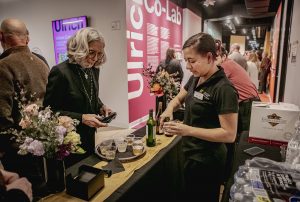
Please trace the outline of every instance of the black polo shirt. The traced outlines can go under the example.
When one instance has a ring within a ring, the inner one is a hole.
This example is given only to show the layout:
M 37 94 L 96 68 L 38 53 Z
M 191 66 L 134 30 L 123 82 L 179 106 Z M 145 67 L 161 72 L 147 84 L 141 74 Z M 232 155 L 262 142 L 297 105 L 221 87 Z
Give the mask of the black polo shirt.
M 222 68 L 220 66 L 218 72 L 216 72 L 208 79 L 197 87 L 197 84 L 200 78 L 192 76 L 184 87 L 188 93 L 185 99 L 185 114 L 184 123 L 190 126 L 209 129 L 212 128 L 220 128 L 220 124 L 218 115 L 232 113 L 238 113 L 238 94 L 233 86 L 226 76 Z M 198 160 L 202 160 L 206 156 L 211 155 L 218 150 L 223 143 L 210 142 L 198 138 L 187 136 L 183 136 L 183 150 L 187 158 Z

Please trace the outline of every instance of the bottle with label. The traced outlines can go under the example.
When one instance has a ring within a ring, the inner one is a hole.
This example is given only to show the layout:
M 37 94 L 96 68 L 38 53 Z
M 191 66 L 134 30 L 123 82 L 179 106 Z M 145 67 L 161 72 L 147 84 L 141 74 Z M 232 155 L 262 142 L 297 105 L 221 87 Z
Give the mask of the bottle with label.
M 286 154 L 286 163 L 293 164 L 294 160 L 300 153 L 300 121 L 298 120 L 295 124 L 295 133 L 290 140 L 289 140 L 287 149 Z
M 147 136 L 146 143 L 148 147 L 152 147 L 156 145 L 156 123 L 153 117 L 153 109 L 150 109 L 149 112 L 149 117 L 147 121 L 146 128 L 146 134 Z
M 162 135 L 163 133 L 163 131 L 161 127 L 160 126 L 160 117 L 162 113 L 162 102 L 159 102 L 158 105 L 158 110 L 156 116 L 156 134 L 158 135 Z

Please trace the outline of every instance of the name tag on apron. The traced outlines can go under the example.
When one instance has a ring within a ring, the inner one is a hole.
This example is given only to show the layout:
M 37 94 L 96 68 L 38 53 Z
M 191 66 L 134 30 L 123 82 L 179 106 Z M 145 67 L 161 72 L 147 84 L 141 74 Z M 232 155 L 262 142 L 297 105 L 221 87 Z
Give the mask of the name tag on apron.
M 199 92 L 195 91 L 194 93 L 194 97 L 198 99 L 203 100 L 203 94 Z

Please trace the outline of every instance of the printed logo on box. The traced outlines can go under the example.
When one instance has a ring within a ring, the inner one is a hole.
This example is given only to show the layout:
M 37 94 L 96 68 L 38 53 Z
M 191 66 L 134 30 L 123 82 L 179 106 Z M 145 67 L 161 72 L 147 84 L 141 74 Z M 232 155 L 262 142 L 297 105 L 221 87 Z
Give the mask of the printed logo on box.
M 287 122 L 287 120 L 282 120 L 280 116 L 276 115 L 276 113 L 274 113 L 270 115 L 267 115 L 267 117 L 263 117 L 262 120 L 263 122 L 267 122 L 273 127 L 279 124 L 286 124 Z

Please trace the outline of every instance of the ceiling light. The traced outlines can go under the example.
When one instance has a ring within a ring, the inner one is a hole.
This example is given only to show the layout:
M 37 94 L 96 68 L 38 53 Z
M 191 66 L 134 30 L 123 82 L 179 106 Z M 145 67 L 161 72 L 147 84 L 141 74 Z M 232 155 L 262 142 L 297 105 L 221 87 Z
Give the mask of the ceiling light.
M 211 6 L 215 6 L 214 5 L 216 1 L 214 0 L 205 0 L 203 3 L 203 5 L 207 7 L 211 5 Z
M 239 24 L 240 24 L 240 21 L 238 17 L 236 15 L 234 18 L 236 23 Z

